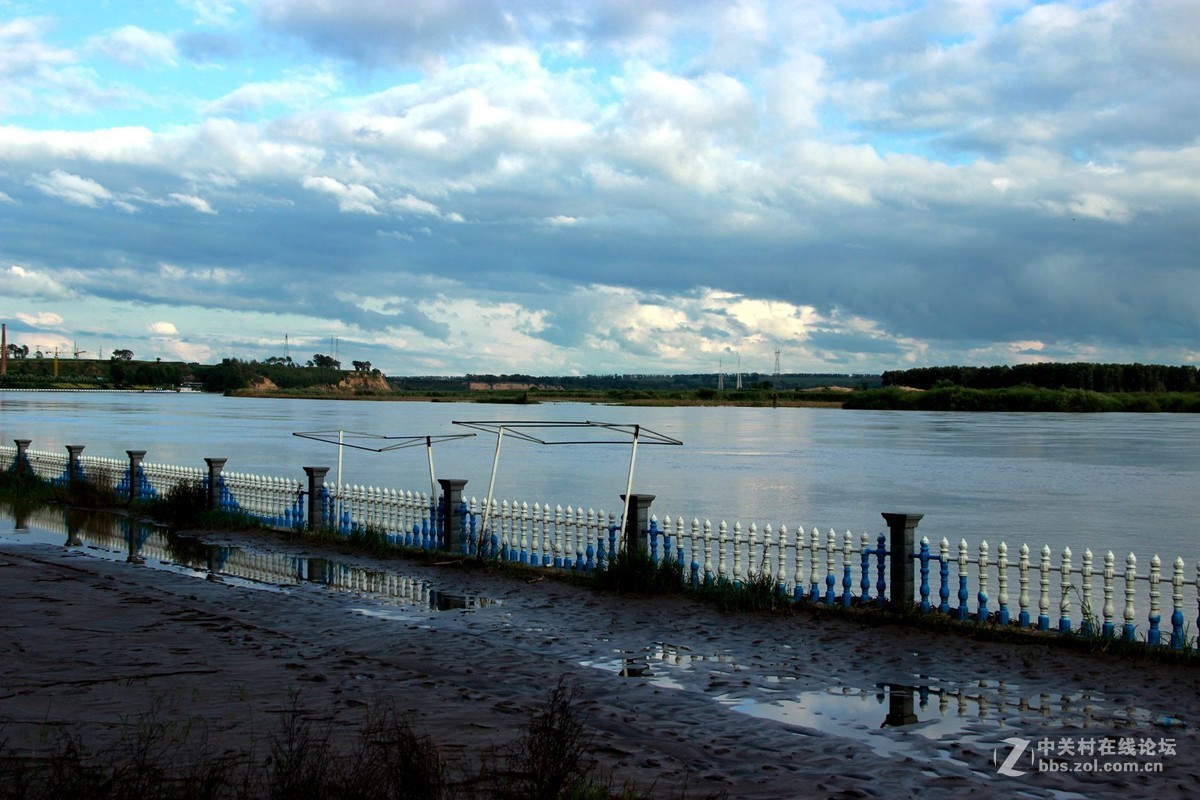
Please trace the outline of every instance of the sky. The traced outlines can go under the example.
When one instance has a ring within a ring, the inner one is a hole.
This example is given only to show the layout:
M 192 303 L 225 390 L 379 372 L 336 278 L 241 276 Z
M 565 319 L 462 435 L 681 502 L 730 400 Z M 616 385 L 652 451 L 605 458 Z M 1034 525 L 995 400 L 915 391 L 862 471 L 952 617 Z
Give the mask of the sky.
M 944 364 L 984 365 L 1052 361 L 1200 364 L 1200 4 L 1192 0 L 1116 0 L 1096 2 L 821 0 L 354 0 L 0 0 L 0 313 L 11 343 L 94 359 L 128 348 L 136 358 L 197 361 L 333 355 L 400 375 L 774 372 L 863 373 Z

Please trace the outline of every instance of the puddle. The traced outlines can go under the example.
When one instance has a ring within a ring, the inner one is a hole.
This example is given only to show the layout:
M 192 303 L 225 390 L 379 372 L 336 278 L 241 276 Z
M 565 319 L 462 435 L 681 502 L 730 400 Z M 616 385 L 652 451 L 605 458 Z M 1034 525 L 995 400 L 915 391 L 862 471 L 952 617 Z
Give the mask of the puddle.
M 0 508 L 0 543 L 57 545 L 86 556 L 133 563 L 185 575 L 267 591 L 285 591 L 313 585 L 390 605 L 425 611 L 471 611 L 500 602 L 471 594 L 436 591 L 429 581 L 386 570 L 369 570 L 333 559 L 218 544 L 192 536 L 179 535 L 118 515 L 50 507 L 17 513 L 11 508 Z
M 652 645 L 637 651 L 613 650 L 611 656 L 578 661 L 581 666 L 598 668 L 624 678 L 642 679 L 658 687 L 683 690 L 687 688 L 676 674 L 677 670 L 688 670 L 701 665 L 713 667 L 720 666 L 728 670 L 738 670 L 731 654 L 725 653 L 705 655 L 694 652 L 690 648 L 657 641 Z
M 983 680 L 966 683 L 943 680 L 927 675 L 914 675 L 912 684 L 838 685 L 809 689 L 814 680 L 796 675 L 767 674 L 748 663 L 741 663 L 730 653 L 698 653 L 685 646 L 657 642 L 639 650 L 612 649 L 608 655 L 577 662 L 581 665 L 606 670 L 621 679 L 636 679 L 660 687 L 703 694 L 730 711 L 791 726 L 797 729 L 856 740 L 882 757 L 910 757 L 926 761 L 946 759 L 965 762 L 962 755 L 965 744 L 990 753 L 1011 736 L 1038 736 L 1040 730 L 1071 730 L 1098 738 L 1131 735 L 1170 736 L 1168 729 L 1186 727 L 1184 720 L 1154 715 L 1143 709 L 1120 705 L 1095 692 L 1082 691 L 1071 694 L 1032 694 L 1002 681 Z

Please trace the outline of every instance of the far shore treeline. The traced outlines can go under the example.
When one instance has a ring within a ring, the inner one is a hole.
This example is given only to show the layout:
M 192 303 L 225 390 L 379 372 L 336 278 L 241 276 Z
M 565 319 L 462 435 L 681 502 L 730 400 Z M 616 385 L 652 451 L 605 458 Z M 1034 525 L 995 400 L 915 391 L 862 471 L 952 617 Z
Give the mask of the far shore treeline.
M 574 401 L 654 405 L 820 406 L 856 409 L 1101 412 L 1105 411 L 1200 412 L 1200 376 L 1196 367 L 1137 364 L 1042 363 L 1007 366 L 939 366 L 887 371 L 880 375 L 823 373 L 753 373 L 623 374 L 572 376 L 537 376 L 525 374 L 471 374 L 460 376 L 385 376 L 368 362 L 355 361 L 348 371 L 334 357 L 318 354 L 304 363 L 276 357 L 261 361 L 226 358 L 215 364 L 134 360 L 128 351 L 116 351 L 112 359 L 54 359 L 10 351 L 6 375 L 0 375 L 0 389 L 68 389 L 197 390 L 241 395 L 359 399 L 523 403 Z

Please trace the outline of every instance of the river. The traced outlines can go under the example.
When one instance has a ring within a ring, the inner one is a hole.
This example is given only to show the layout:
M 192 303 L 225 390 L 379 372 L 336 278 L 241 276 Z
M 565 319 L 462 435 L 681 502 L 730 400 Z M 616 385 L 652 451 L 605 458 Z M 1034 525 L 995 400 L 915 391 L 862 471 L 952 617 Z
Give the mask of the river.
M 467 478 L 466 496 L 486 497 L 496 446 L 496 436 L 452 423 L 456 421 L 592 421 L 639 426 L 683 442 L 682 446 L 654 445 L 647 434 L 637 450 L 633 491 L 655 495 L 655 515 L 764 526 L 876 533 L 884 528 L 880 512 L 923 512 L 918 534 L 970 543 L 1007 541 L 1013 558 L 1020 543 L 1073 549 L 1077 563 L 1084 548 L 1092 548 L 1099 566 L 1105 551 L 1134 552 L 1142 565 L 1155 552 L 1167 561 L 1181 555 L 1191 568 L 1200 555 L 1200 541 L 1191 528 L 1200 517 L 1200 420 L 1195 415 L 905 412 L 799 408 L 665 407 L 639 408 L 570 403 L 523 406 L 419 402 L 372 402 L 235 398 L 193 393 L 60 393 L 0 392 L 0 442 L 32 438 L 32 449 L 61 452 L 65 444 L 85 444 L 85 455 L 123 458 L 125 449 L 147 449 L 147 461 L 202 467 L 204 456 L 229 458 L 228 471 L 301 478 L 303 465 L 328 465 L 336 479 L 337 445 L 293 436 L 297 432 L 341 430 L 395 436 L 478 435 L 433 446 L 437 477 Z M 505 437 L 494 482 L 496 498 L 619 511 L 632 455 L 629 444 L 542 445 Z M 342 472 L 345 483 L 425 491 L 429 485 L 426 449 L 420 446 L 383 452 L 343 448 Z M 554 442 L 579 437 L 569 429 L 538 428 L 531 433 Z M 396 443 L 349 440 L 375 447 Z

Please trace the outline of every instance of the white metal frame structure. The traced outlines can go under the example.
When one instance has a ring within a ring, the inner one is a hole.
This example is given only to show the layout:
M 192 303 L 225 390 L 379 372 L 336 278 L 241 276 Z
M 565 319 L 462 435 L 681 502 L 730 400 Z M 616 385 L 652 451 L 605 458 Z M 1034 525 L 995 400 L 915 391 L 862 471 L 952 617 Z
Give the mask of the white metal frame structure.
M 293 436 L 330 443 L 338 445 L 337 486 L 342 486 L 342 449 L 346 447 L 374 452 L 385 452 L 423 445 L 426 445 L 432 499 L 437 497 L 437 486 L 433 456 L 433 444 L 448 441 L 472 437 L 476 434 L 450 434 L 436 435 L 394 436 L 339 430 L 293 432 Z M 346 442 L 347 436 L 357 439 L 394 442 L 383 446 L 371 446 Z M 330 438 L 333 434 L 337 434 L 337 439 Z
M 631 453 L 624 497 L 625 502 L 621 522 L 623 532 L 628 520 L 638 443 L 683 446 L 682 441 L 651 430 L 637 424 L 599 422 L 595 421 L 536 421 L 524 420 L 490 421 L 456 420 L 453 424 L 496 434 L 496 443 L 480 535 L 481 542 L 489 527 L 497 471 L 502 442 L 506 433 L 516 438 L 542 445 L 611 444 L 631 444 Z M 576 438 L 553 439 L 533 432 L 544 430 L 590 431 L 593 435 L 589 437 L 585 434 Z M 609 433 L 619 434 L 619 438 L 606 438 Z

